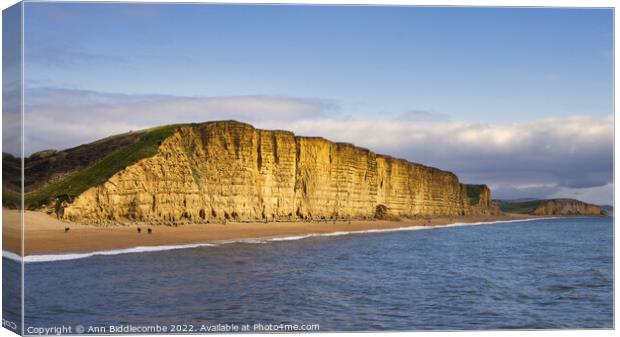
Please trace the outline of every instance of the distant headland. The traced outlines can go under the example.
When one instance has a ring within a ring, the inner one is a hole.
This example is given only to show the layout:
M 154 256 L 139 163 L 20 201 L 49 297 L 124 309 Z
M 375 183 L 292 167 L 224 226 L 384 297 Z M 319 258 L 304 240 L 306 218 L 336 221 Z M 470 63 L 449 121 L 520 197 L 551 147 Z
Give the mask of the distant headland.
M 551 216 L 594 216 L 611 215 L 613 211 L 611 209 L 607 210 L 598 205 L 586 203 L 579 200 L 562 198 L 564 199 L 547 199 L 509 200 L 495 200 L 503 212 L 510 213 Z

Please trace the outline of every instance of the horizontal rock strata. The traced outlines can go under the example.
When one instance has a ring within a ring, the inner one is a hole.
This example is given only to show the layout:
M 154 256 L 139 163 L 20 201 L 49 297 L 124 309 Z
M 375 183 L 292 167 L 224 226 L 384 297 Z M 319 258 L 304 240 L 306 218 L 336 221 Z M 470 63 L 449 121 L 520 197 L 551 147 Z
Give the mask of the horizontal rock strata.
M 292 132 L 259 130 L 247 124 L 231 121 L 187 125 L 179 128 L 161 143 L 156 155 L 142 160 L 117 173 L 101 185 L 91 188 L 60 208 L 59 217 L 72 221 L 103 220 L 167 221 L 171 222 L 221 220 L 256 221 L 306 219 L 377 218 L 411 216 L 447 216 L 497 214 L 500 210 L 491 200 L 489 189 L 483 185 L 476 185 L 477 198 L 468 193 L 468 185 L 461 184 L 453 173 L 377 154 L 350 144 L 334 143 L 321 138 L 295 136 Z

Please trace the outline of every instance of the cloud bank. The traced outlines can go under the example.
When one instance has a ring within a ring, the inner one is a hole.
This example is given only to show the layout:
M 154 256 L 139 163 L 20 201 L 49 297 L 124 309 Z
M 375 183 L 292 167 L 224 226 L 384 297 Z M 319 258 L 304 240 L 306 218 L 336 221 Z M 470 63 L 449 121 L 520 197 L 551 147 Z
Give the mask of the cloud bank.
M 395 119 L 349 118 L 341 114 L 337 103 L 320 99 L 264 96 L 190 97 L 162 95 L 130 95 L 77 90 L 48 88 L 31 88 L 26 91 L 26 154 L 49 148 L 67 148 L 114 134 L 164 124 L 232 119 L 247 122 L 261 128 L 290 130 L 300 135 L 321 136 L 334 141 L 348 142 L 382 153 L 388 154 L 455 172 L 465 182 L 490 184 L 496 198 L 547 197 L 577 197 L 595 203 L 611 203 L 613 186 L 613 118 L 572 117 L 568 118 L 543 118 L 527 123 L 496 125 L 452 121 L 446 116 L 432 112 L 412 110 Z

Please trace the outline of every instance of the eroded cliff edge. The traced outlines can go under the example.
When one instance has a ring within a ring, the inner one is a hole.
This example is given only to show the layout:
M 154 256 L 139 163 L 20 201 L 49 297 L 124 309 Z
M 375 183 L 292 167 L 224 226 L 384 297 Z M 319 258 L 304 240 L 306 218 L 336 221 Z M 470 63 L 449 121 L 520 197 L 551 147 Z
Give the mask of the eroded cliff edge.
M 373 218 L 408 216 L 447 216 L 500 214 L 499 207 L 491 201 L 490 190 L 484 185 L 463 185 L 453 173 L 391 157 L 377 154 L 350 144 L 336 143 L 320 138 L 294 136 L 292 132 L 260 130 L 242 122 L 224 121 L 181 126 L 161 142 L 155 155 L 141 160 L 116 173 L 104 183 L 87 190 L 72 200 L 57 207 L 58 216 L 66 220 L 98 222 L 102 220 L 120 221 L 126 219 L 135 221 L 166 222 L 223 220 L 254 221 L 290 219 Z

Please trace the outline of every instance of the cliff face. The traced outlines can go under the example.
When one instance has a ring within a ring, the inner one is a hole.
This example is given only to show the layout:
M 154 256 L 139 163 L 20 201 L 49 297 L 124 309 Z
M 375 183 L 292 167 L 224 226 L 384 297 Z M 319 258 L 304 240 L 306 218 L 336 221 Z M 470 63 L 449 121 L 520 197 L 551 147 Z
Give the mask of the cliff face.
M 532 215 L 606 215 L 607 213 L 599 206 L 572 199 L 551 199 L 553 200 L 548 200 L 531 212 Z
M 167 221 L 246 220 L 360 218 L 400 216 L 464 215 L 499 214 L 499 208 L 491 201 L 489 189 L 483 185 L 479 188 L 479 196 L 472 205 L 467 186 L 460 184 L 458 178 L 452 173 L 377 154 L 349 144 L 333 143 L 321 138 L 297 137 L 291 132 L 258 130 L 249 125 L 237 122 L 211 122 L 180 127 L 162 142 L 154 156 L 141 160 L 114 175 L 105 183 L 87 190 L 70 203 L 65 202 L 60 209 L 59 216 L 72 221 L 105 220 Z
M 475 215 L 495 215 L 503 213 L 500 208 L 496 203 L 492 201 L 491 192 L 489 188 L 485 185 L 477 185 L 465 184 L 467 185 L 462 185 L 464 190 L 462 193 L 466 193 L 469 200 L 470 206 L 470 214 Z

